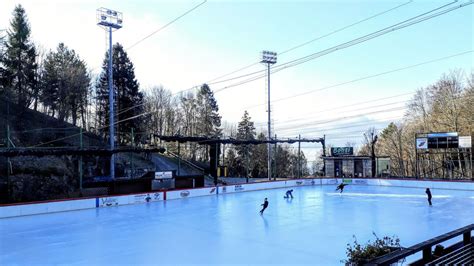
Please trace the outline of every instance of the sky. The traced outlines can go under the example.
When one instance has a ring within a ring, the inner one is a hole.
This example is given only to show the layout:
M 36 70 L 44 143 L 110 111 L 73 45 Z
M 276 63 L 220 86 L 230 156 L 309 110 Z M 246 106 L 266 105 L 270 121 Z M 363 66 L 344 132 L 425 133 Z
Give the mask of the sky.
M 271 75 L 272 133 L 280 137 L 318 138 L 326 135 L 328 145 L 343 146 L 349 141 L 358 145 L 362 142 L 362 133 L 370 127 L 382 129 L 391 121 L 400 121 L 406 104 L 415 90 L 434 83 L 444 74 L 457 69 L 469 73 L 474 70 L 474 33 L 474 4 L 440 16 L 331 53 Z M 256 63 L 251 67 L 225 77 L 230 78 L 267 69 L 263 64 L 259 64 L 262 49 L 278 52 L 278 65 L 349 41 L 452 2 L 448 1 L 371 0 L 297 1 L 283 0 L 227 1 L 208 1 L 169 26 L 127 50 L 142 90 L 161 85 L 175 93 L 194 87 L 246 66 Z M 108 45 L 106 32 L 96 24 L 96 8 L 104 7 L 123 12 L 123 28 L 113 33 L 113 41 L 121 43 L 126 49 L 203 1 L 147 1 L 39 0 L 23 1 L 1 0 L 0 5 L 0 29 L 8 28 L 14 5 L 23 4 L 31 25 L 33 41 L 46 51 L 53 49 L 61 42 L 73 49 L 83 58 L 93 73 L 98 74 Z M 240 79 L 210 85 L 218 102 L 222 118 L 228 124 L 236 124 L 247 109 L 259 130 L 266 131 L 267 115 L 266 79 L 262 78 L 239 86 L 224 88 L 235 83 Z M 288 52 L 281 53 L 293 47 L 388 10 L 393 10 Z M 350 81 L 458 54 L 468 52 L 458 56 L 354 82 Z M 312 161 L 320 148 L 319 144 L 303 144 L 306 157 Z M 449 6 L 455 6 L 471 0 L 461 0 Z

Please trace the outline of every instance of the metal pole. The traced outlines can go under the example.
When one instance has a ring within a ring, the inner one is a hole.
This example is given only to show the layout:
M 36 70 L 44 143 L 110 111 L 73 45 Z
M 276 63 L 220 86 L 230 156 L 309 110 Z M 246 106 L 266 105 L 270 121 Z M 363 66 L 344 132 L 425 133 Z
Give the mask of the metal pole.
M 326 148 L 325 135 L 323 135 L 323 141 L 322 146 L 323 150 L 322 154 L 323 158 L 323 174 L 326 178 L 327 177 L 326 170 L 326 159 L 325 161 L 326 153 Z
M 177 171 L 179 177 L 180 175 L 181 162 L 180 151 L 180 142 L 178 142 L 178 169 Z
M 7 156 L 7 163 L 6 167 L 7 173 L 7 200 L 9 203 L 10 199 L 11 192 L 10 175 L 10 157 Z M 7 116 L 7 147 L 9 150 L 10 146 L 10 135 L 9 120 L 9 102 L 7 99 L 7 109 L 8 107 Z
M 415 179 L 418 179 L 418 159 L 417 144 L 416 145 L 417 134 L 415 134 Z
M 216 187 L 218 183 L 218 162 L 219 158 L 218 153 L 218 149 L 220 148 L 218 143 L 216 141 L 215 146 L 215 174 L 214 183 Z
M 245 150 L 246 154 L 245 152 L 246 162 L 246 183 L 249 183 L 249 152 L 248 145 L 245 145 Z
M 277 174 L 277 161 L 276 163 L 277 156 L 276 158 L 277 152 L 277 142 L 275 142 L 274 147 L 275 150 L 274 155 L 274 175 L 273 179 L 276 180 Z M 277 136 L 276 133 L 274 137 L 275 141 L 277 140 Z
M 79 160 L 79 184 L 80 192 L 82 192 L 83 186 L 83 156 L 81 153 Z M 81 151 L 83 148 L 83 130 L 84 129 L 80 128 L 80 145 Z
M 267 94 L 268 92 L 268 97 L 267 102 L 268 100 L 268 107 L 267 105 L 268 111 L 268 140 L 271 141 L 271 119 L 270 100 L 270 63 L 267 63 L 267 73 L 268 89 Z M 271 180 L 272 175 L 271 172 L 271 150 L 270 141 L 267 145 L 267 160 L 268 176 L 268 180 Z
M 131 172 L 130 177 L 133 178 L 134 168 L 133 157 L 133 153 L 129 154 L 131 155 Z M 134 128 L 131 128 L 131 140 L 132 148 L 136 147 L 135 146 L 134 141 Z
M 300 152 L 301 146 L 300 148 L 301 144 L 301 135 L 299 135 L 298 140 L 299 140 L 298 143 L 298 166 L 297 170 L 298 170 L 297 174 L 298 178 L 301 178 L 301 157 Z
M 471 179 L 474 180 L 474 175 L 473 160 L 473 155 L 472 151 L 473 149 L 471 144 L 470 153 L 470 159 L 471 175 Z
M 113 79 L 113 62 L 112 58 L 113 58 L 112 35 L 112 27 L 109 27 L 109 60 L 108 69 L 109 73 L 108 77 L 109 95 L 109 119 L 110 124 L 109 129 L 110 147 L 111 151 L 113 151 L 115 147 L 114 120 L 114 102 Z M 113 152 L 110 160 L 110 173 L 111 179 L 115 179 L 115 156 Z

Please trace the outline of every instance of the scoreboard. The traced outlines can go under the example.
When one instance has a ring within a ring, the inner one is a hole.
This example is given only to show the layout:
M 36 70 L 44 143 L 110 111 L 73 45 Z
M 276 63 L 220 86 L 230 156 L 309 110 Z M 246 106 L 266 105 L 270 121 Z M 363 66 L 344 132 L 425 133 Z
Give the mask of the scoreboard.
M 428 144 L 428 149 L 441 149 L 454 148 L 458 148 L 459 146 L 459 140 L 458 133 L 456 132 L 449 132 L 445 133 L 431 133 L 427 134 Z

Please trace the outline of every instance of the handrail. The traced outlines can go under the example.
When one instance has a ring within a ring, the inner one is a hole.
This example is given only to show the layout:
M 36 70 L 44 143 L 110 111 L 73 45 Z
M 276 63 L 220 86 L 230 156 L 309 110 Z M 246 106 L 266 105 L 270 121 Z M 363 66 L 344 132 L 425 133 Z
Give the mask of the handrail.
M 191 162 L 185 159 L 184 159 L 180 156 L 170 151 L 167 151 L 167 153 L 171 155 L 176 158 L 177 158 L 186 163 L 192 167 L 196 168 L 196 169 L 201 171 L 204 172 L 205 172 L 205 169 L 199 166 L 198 166 Z
M 402 259 L 421 251 L 423 252 L 423 261 L 430 261 L 432 256 L 431 251 L 433 246 L 440 243 L 463 234 L 463 240 L 464 246 L 472 242 L 471 233 L 474 229 L 474 223 L 466 226 L 447 233 L 431 239 L 425 241 L 415 245 L 408 248 L 404 248 L 368 262 L 366 265 L 388 265 L 397 262 Z

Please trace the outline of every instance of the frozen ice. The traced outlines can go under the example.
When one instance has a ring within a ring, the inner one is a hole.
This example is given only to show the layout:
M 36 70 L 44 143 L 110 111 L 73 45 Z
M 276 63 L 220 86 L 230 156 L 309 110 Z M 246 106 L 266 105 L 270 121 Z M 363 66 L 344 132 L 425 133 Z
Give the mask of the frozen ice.
M 346 244 L 353 241 L 354 234 L 360 243 L 372 238 L 372 231 L 379 236 L 396 235 L 401 239 L 402 246 L 409 246 L 474 222 L 474 192 L 432 189 L 433 207 L 428 205 L 424 188 L 381 187 L 349 185 L 340 193 L 335 191 L 335 186 L 310 186 L 293 188 L 294 199 L 284 199 L 285 188 L 174 200 L 133 205 L 12 218 L 0 219 L 0 264 L 84 264 L 157 264 L 161 265 L 206 264 L 278 264 L 293 265 L 298 264 L 327 265 L 340 264 L 345 257 Z M 269 199 L 269 207 L 261 217 L 259 211 L 265 197 Z

